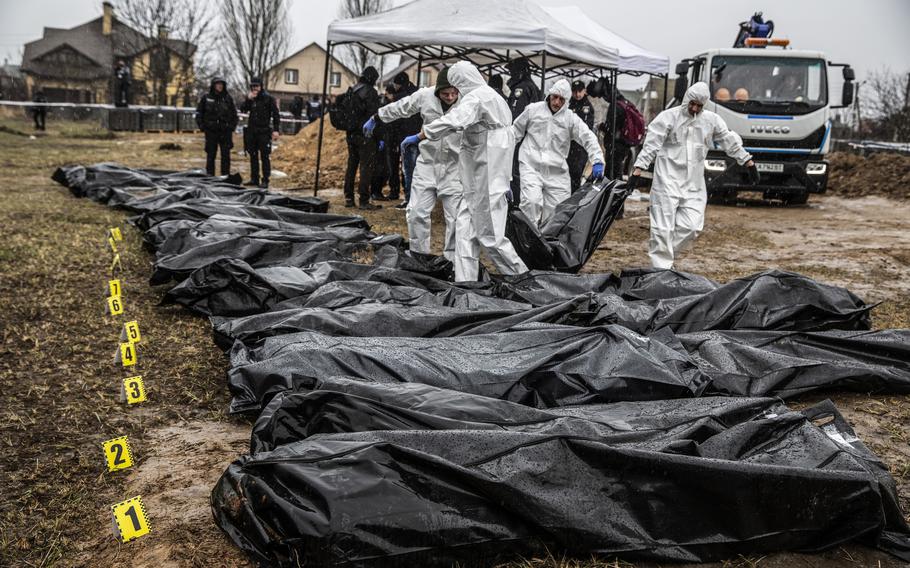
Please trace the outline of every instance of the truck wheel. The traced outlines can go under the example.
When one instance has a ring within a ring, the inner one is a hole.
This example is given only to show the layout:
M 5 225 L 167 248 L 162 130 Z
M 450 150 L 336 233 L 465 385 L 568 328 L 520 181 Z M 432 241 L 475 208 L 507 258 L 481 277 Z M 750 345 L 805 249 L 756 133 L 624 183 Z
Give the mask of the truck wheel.
M 804 191 L 799 193 L 791 194 L 784 199 L 784 204 L 791 205 L 805 205 L 807 202 L 810 194 L 806 191 Z
M 708 194 L 708 203 L 711 204 L 722 205 L 735 204 L 737 193 L 735 190 L 716 190 Z

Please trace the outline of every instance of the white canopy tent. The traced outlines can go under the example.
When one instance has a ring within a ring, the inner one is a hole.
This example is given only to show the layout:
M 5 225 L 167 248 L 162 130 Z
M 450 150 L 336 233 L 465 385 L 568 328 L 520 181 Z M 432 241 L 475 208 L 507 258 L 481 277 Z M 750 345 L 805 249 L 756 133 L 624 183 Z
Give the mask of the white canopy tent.
M 469 60 L 486 72 L 501 71 L 510 60 L 525 56 L 540 74 L 542 92 L 547 76 L 611 75 L 614 101 L 617 73 L 667 75 L 669 58 L 649 52 L 595 23 L 577 7 L 544 9 L 532 0 L 447 0 L 415 0 L 407 4 L 378 14 L 331 22 L 328 29 L 323 95 L 324 102 L 332 50 L 337 45 L 359 45 L 379 55 L 402 54 L 418 61 L 418 71 L 423 64 Z M 318 192 L 324 119 L 324 112 L 320 124 L 314 194 Z
M 547 13 L 566 27 L 585 37 L 595 40 L 616 49 L 620 55 L 617 67 L 620 72 L 639 74 L 666 75 L 669 71 L 669 58 L 664 55 L 649 51 L 606 28 L 594 21 L 577 6 L 566 6 L 562 7 L 548 6 L 543 8 Z
M 525 55 L 538 68 L 556 69 L 571 64 L 581 64 L 591 68 L 616 69 L 619 62 L 619 51 L 599 41 L 578 34 L 551 16 L 536 3 L 523 0 L 451 0 L 444 2 L 433 0 L 417 0 L 382 13 L 330 23 L 327 40 L 333 44 L 350 43 L 361 45 L 378 54 L 402 53 L 425 62 L 468 59 L 480 67 L 487 67 Z

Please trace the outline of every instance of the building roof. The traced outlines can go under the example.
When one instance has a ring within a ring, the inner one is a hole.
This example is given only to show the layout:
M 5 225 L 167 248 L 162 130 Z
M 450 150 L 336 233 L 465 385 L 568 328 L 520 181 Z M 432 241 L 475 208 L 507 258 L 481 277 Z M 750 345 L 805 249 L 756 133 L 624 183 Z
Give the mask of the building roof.
M 53 77 L 91 78 L 110 75 L 114 60 L 119 57 L 129 58 L 143 52 L 157 44 L 159 40 L 147 37 L 114 17 L 112 21 L 112 31 L 108 37 L 102 33 L 103 16 L 70 29 L 52 28 L 45 28 L 41 39 L 26 43 L 21 67 L 24 72 Z M 61 50 L 70 50 L 87 60 L 88 65 L 79 68 L 61 68 L 59 64 L 42 61 L 43 57 Z M 195 46 L 182 40 L 174 39 L 165 39 L 163 45 L 179 54 L 195 52 Z
M 4 64 L 0 66 L 0 76 L 15 79 L 21 78 L 20 65 Z
M 268 69 L 268 74 L 271 75 L 272 71 L 280 67 L 294 57 L 313 46 L 316 46 L 321 52 L 325 53 L 326 50 L 316 42 L 311 42 L 311 43 L 283 59 Z M 353 75 L 354 77 L 358 77 L 360 74 L 347 67 L 343 62 L 333 55 L 332 60 L 333 66 L 338 66 L 343 70 Z
M 398 66 L 383 75 L 380 83 L 384 84 L 390 81 L 398 74 L 402 72 L 405 72 L 418 64 L 418 61 L 412 58 L 403 55 Z M 424 64 L 422 68 L 432 68 L 438 71 L 442 70 L 446 66 L 441 63 L 436 63 L 434 64 Z

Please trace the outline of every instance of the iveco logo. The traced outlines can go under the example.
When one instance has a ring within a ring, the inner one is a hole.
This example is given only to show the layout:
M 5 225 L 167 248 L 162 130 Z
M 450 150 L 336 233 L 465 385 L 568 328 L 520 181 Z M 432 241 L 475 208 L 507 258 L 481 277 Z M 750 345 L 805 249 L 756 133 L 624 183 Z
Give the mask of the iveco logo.
M 751 133 L 786 134 L 790 133 L 790 127 L 786 126 L 755 125 L 751 126 Z

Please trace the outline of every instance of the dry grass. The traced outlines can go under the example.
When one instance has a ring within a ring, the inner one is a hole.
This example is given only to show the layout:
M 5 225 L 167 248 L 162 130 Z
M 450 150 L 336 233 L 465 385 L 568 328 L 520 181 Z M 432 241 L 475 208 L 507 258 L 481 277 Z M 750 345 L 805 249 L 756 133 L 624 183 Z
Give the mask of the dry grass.
M 0 146 L 15 149 L 2 155 L 0 214 L 3 237 L 0 246 L 0 393 L 0 443 L 4 447 L 0 484 L 4 488 L 0 509 L 0 565 L 64 565 L 98 513 L 120 498 L 118 475 L 104 473 L 100 441 L 126 433 L 140 449 L 146 430 L 182 419 L 226 420 L 223 410 L 228 400 L 222 377 L 224 362 L 217 350 L 211 348 L 208 323 L 174 308 L 156 307 L 161 293 L 148 287 L 149 256 L 140 246 L 139 234 L 126 226 L 124 213 L 79 200 L 48 179 L 54 168 L 65 163 L 107 161 L 114 152 L 118 161 L 136 166 L 185 167 L 192 157 L 187 151 L 177 156 L 184 164 L 174 164 L 174 153 L 157 152 L 154 136 L 125 134 L 114 140 L 99 140 L 93 127 L 77 124 L 49 125 L 48 135 L 32 140 L 0 132 Z M 118 378 L 129 376 L 112 364 L 123 318 L 104 315 L 104 299 L 110 260 L 105 238 L 107 227 L 122 227 L 124 300 L 129 318 L 139 320 L 144 338 L 140 351 L 141 371 L 150 394 L 148 403 L 132 409 L 120 403 Z M 28 125 L 13 123 L 14 129 L 25 129 Z

